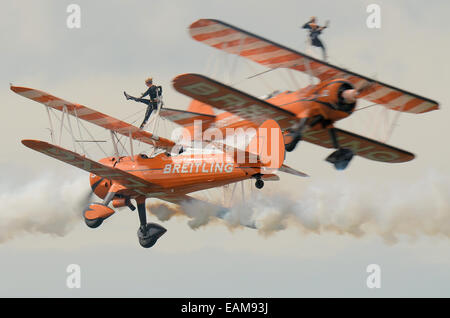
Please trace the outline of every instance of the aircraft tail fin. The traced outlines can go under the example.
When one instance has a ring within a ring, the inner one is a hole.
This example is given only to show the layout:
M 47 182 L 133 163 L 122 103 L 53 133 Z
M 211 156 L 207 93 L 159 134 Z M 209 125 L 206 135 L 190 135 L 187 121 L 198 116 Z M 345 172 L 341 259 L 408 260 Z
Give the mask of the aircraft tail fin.
M 270 119 L 266 121 L 258 127 L 256 134 L 252 139 L 246 148 L 246 152 L 258 156 L 258 161 L 260 161 L 263 167 L 268 168 L 276 169 L 280 168 L 283 164 L 285 156 L 285 149 L 283 136 L 280 127 L 276 121 Z
M 245 150 L 232 146 L 222 142 L 217 142 L 213 140 L 203 140 L 207 143 L 210 142 L 225 153 L 229 154 L 233 154 L 235 163 L 242 167 L 254 167 L 263 168 L 268 170 L 275 169 L 279 169 L 283 164 L 285 156 L 285 149 L 283 136 L 280 127 L 276 121 L 269 119 L 261 124 L 256 131 L 256 133 L 249 142 Z
M 213 107 L 207 104 L 201 102 L 197 100 L 193 99 L 189 105 L 187 110 L 190 112 L 202 114 L 207 115 L 214 116 L 215 114 Z

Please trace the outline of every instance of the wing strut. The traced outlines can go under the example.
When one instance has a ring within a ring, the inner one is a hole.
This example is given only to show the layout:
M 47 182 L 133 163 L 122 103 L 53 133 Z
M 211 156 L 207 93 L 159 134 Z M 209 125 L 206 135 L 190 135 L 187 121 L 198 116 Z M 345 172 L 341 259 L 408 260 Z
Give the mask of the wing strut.
M 131 160 L 134 161 L 134 155 L 133 140 L 131 130 L 130 128 L 129 132 L 129 136 L 130 148 L 131 156 Z
M 48 106 L 45 106 L 48 117 L 50 128 L 50 134 L 51 140 L 53 144 L 55 143 L 54 138 L 54 131 L 53 124 L 51 118 L 50 111 Z
M 77 111 L 78 110 L 74 109 L 74 112 L 77 124 L 79 135 L 80 136 L 80 140 L 82 141 L 83 139 L 81 128 L 80 122 Z M 84 147 L 84 143 L 80 141 L 80 145 L 82 149 L 83 153 L 83 154 L 87 155 L 87 153 Z M 47 106 L 46 106 L 47 108 L 49 107 Z
M 64 105 L 64 113 L 66 114 L 69 128 L 70 132 L 70 134 L 72 141 L 74 149 L 76 149 L 76 145 L 73 131 L 70 118 L 68 112 L 67 107 L 68 106 Z

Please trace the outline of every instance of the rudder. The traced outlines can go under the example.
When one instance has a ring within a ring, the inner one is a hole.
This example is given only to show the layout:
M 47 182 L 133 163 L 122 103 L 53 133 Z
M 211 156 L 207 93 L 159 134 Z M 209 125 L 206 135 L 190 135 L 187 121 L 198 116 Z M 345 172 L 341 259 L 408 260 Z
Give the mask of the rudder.
M 266 121 L 258 127 L 256 134 L 249 143 L 246 149 L 247 152 L 257 155 L 259 160 L 265 168 L 277 169 L 281 167 L 284 161 L 285 155 L 284 139 L 280 127 L 276 121 L 271 119 Z

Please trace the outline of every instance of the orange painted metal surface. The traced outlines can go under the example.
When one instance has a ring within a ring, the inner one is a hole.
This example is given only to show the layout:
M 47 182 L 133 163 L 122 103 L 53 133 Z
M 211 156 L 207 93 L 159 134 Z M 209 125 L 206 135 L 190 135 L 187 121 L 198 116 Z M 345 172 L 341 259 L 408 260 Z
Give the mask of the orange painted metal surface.
M 86 219 L 90 220 L 101 219 L 105 219 L 115 213 L 116 212 L 112 209 L 102 204 L 98 203 L 92 203 L 88 205 L 88 206 L 84 211 L 84 215 Z
M 217 127 L 225 135 L 226 130 L 230 128 L 236 129 L 257 128 L 260 122 L 270 119 L 276 120 L 283 131 L 293 126 L 300 118 L 311 118 L 321 115 L 328 124 L 324 126 L 323 122 L 319 122 L 304 132 L 303 140 L 331 149 L 333 145 L 327 128 L 332 127 L 334 122 L 347 117 L 352 114 L 353 109 L 342 111 L 329 106 L 338 103 L 339 97 L 337 93 L 342 85 L 352 85 L 348 81 L 341 79 L 335 79 L 304 88 L 296 92 L 284 92 L 266 100 L 261 100 L 204 76 L 196 74 L 184 74 L 176 77 L 173 82 L 175 89 L 181 93 L 225 111 L 216 116 L 214 124 L 208 123 L 207 128 Z M 340 146 L 350 148 L 357 155 L 370 160 L 392 163 L 406 162 L 413 159 L 414 155 L 401 149 L 337 128 L 338 140 L 343 142 Z M 192 131 L 194 127 L 187 127 Z
M 73 152 L 43 141 L 31 140 L 22 140 L 23 144 L 32 149 L 82 169 L 91 173 L 90 182 L 94 191 L 99 197 L 104 198 L 108 192 L 114 192 L 134 198 L 143 197 L 173 197 L 196 191 L 217 187 L 251 178 L 257 174 L 261 173 L 264 168 L 273 165 L 281 166 L 284 159 L 284 144 L 280 141 L 281 133 L 278 127 L 279 134 L 274 135 L 280 145 L 281 154 L 274 160 L 263 163 L 259 159 L 253 164 L 235 162 L 232 155 L 224 153 L 209 154 L 195 153 L 173 156 L 163 153 L 151 158 L 140 155 L 129 157 L 106 157 L 97 162 Z M 275 128 L 276 123 L 272 121 L 268 127 Z M 275 151 L 268 155 L 276 155 Z

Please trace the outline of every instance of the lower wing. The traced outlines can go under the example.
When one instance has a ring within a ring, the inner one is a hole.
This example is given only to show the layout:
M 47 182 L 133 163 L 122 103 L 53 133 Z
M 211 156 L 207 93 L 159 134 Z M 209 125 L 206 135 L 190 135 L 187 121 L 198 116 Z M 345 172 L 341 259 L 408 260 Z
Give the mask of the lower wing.
M 390 163 L 397 163 L 406 162 L 414 159 L 414 155 L 411 153 L 377 141 L 340 129 L 334 128 L 335 129 L 340 148 L 351 149 L 354 154 L 371 160 Z M 330 137 L 328 129 L 311 129 L 303 132 L 303 140 L 327 148 L 333 148 L 333 143 Z
M 140 195 L 146 195 L 152 192 L 161 192 L 161 188 L 157 185 L 151 183 L 125 171 L 104 165 L 96 161 L 87 158 L 76 153 L 54 145 L 42 141 L 34 140 L 22 140 L 22 143 L 29 148 L 79 168 L 86 171 L 107 179 L 115 181 L 122 185 L 128 189 L 135 192 Z

